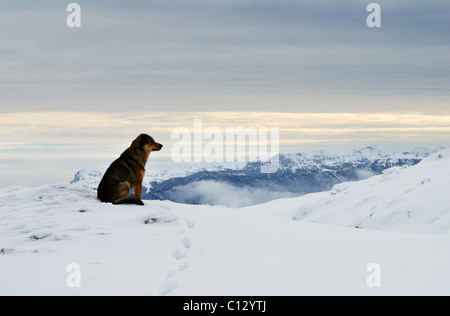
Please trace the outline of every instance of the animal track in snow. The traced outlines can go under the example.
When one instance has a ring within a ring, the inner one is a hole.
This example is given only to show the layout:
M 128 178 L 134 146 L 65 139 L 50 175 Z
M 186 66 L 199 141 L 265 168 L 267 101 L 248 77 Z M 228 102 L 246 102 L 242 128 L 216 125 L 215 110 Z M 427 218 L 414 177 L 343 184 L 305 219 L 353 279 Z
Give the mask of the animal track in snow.
M 179 264 L 178 271 L 180 271 L 181 272 L 186 270 L 189 266 L 189 263 L 187 261 L 183 261 Z
M 174 255 L 175 259 L 180 260 L 185 259 L 187 255 L 187 254 L 182 251 L 178 249 L 173 252 L 173 257 Z
M 190 240 L 188 237 L 182 237 L 180 240 L 180 241 L 185 248 L 188 249 L 191 247 Z
M 170 279 L 178 273 L 178 271 L 172 269 L 170 270 L 166 273 L 166 280 L 169 279 Z
M 195 225 L 193 221 L 185 217 L 184 221 L 185 227 L 179 229 L 176 233 L 179 239 L 180 246 L 173 251 L 173 255 L 174 259 L 178 261 L 178 267 L 176 270 L 172 269 L 168 270 L 162 283 L 160 287 L 162 295 L 164 296 L 169 294 L 177 288 L 179 284 L 177 280 L 181 274 L 186 272 L 190 265 L 188 259 L 189 252 L 191 248 L 191 240 L 189 236 L 189 231 L 193 229 Z
M 161 287 L 163 297 L 164 296 L 168 294 L 174 290 L 178 287 L 178 282 L 176 281 L 170 280 L 166 280 Z
M 187 218 L 185 218 L 185 222 L 187 226 L 189 229 L 193 229 L 195 226 L 194 222 L 191 220 Z

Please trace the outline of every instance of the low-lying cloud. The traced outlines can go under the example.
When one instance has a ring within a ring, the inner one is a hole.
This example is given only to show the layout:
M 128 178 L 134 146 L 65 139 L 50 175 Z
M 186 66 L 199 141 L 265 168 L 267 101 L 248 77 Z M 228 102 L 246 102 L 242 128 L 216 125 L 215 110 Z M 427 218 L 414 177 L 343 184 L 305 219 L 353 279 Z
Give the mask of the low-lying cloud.
M 268 202 L 275 199 L 295 197 L 301 195 L 290 192 L 281 192 L 269 189 L 270 188 L 258 188 L 250 186 L 238 186 L 228 183 L 216 181 L 205 180 L 174 188 L 172 192 L 168 193 L 170 200 L 178 203 L 193 204 L 197 204 L 218 205 L 230 207 L 244 207 Z

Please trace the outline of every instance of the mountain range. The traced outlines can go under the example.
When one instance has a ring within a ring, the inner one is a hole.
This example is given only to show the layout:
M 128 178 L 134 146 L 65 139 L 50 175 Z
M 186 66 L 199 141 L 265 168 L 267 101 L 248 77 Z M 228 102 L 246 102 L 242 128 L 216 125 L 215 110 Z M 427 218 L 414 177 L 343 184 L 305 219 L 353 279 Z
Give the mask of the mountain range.
M 199 205 L 203 204 L 233 207 L 244 207 L 262 203 L 281 198 L 299 197 L 306 194 L 331 190 L 334 185 L 345 182 L 362 180 L 380 174 L 385 170 L 394 167 L 399 167 L 415 165 L 441 148 L 437 149 L 418 148 L 406 151 L 399 151 L 383 149 L 372 146 L 356 150 L 335 152 L 321 150 L 308 153 L 286 154 L 278 154 L 279 166 L 276 172 L 269 174 L 261 173 L 262 162 L 230 163 L 198 163 L 179 165 L 174 168 L 160 172 L 147 174 L 143 184 L 143 199 L 150 200 L 167 200 L 179 203 Z M 75 176 L 71 183 L 95 190 L 102 178 L 102 172 L 91 170 L 80 170 Z

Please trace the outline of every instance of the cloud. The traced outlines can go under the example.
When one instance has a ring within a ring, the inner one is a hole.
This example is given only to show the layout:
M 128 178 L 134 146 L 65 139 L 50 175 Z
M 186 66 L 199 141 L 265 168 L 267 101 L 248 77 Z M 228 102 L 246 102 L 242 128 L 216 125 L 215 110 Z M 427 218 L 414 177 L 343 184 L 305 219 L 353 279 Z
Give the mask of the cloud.
M 165 112 L 143 113 L 139 112 L 119 113 L 95 112 L 27 112 L 25 113 L 8 113 L 0 114 L 0 155 L 21 158 L 37 155 L 60 155 L 64 156 L 83 155 L 93 155 L 104 158 L 114 157 L 123 151 L 135 137 L 141 133 L 149 133 L 169 148 L 178 141 L 169 137 L 176 127 L 186 127 L 193 133 L 194 119 L 202 119 L 203 128 L 216 127 L 225 134 L 227 128 L 269 128 L 276 127 L 280 129 L 280 152 L 296 152 L 308 149 L 322 149 L 337 144 L 342 147 L 354 148 L 371 144 L 402 144 L 415 146 L 442 146 L 450 143 L 450 115 L 438 115 L 391 113 L 305 113 L 233 112 L 174 112 L 169 115 Z M 170 149 L 157 155 L 170 159 Z M 204 140 L 204 146 L 210 141 Z
M 356 175 L 358 178 L 358 180 L 364 180 L 372 177 L 376 175 L 375 173 L 369 170 L 359 169 L 360 170 L 356 170 Z
M 294 197 L 300 195 L 288 192 L 281 192 L 267 188 L 257 188 L 249 186 L 236 186 L 229 183 L 214 181 L 200 181 L 188 185 L 176 187 L 173 191 L 168 194 L 170 200 L 178 203 L 197 204 L 220 205 L 230 207 L 242 207 L 264 203 L 276 199 Z
M 0 51 L 2 70 L 0 75 L 1 111 L 77 110 L 126 111 L 129 105 L 142 111 L 172 110 L 176 111 L 235 110 L 273 110 L 274 106 L 288 112 L 309 111 L 319 105 L 325 111 L 350 108 L 352 112 L 371 109 L 378 103 L 381 108 L 384 103 L 368 100 L 379 96 L 403 98 L 403 103 L 410 102 L 409 110 L 425 110 L 425 102 L 417 102 L 417 97 L 437 97 L 437 102 L 427 103 L 426 110 L 443 109 L 437 104 L 448 98 L 449 76 L 448 4 L 444 1 L 421 2 L 415 1 L 393 4 L 389 1 L 380 2 L 383 9 L 383 27 L 379 30 L 369 30 L 364 23 L 367 13 L 361 1 L 228 1 L 185 0 L 177 1 L 79 1 L 82 8 L 82 29 L 69 30 L 64 23 L 67 13 L 60 1 L 31 2 L 17 1 L 3 1 L 0 8 L 9 12 L 0 21 L 1 39 L 4 44 Z M 346 102 L 351 95 L 359 97 L 360 102 Z M 398 110 L 403 110 L 404 105 L 393 105 Z

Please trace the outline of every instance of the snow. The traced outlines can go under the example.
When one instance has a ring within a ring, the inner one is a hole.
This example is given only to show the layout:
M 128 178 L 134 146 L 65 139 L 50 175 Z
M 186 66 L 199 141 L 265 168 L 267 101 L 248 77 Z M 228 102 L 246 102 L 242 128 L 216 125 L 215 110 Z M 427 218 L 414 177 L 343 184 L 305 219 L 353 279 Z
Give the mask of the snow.
M 71 182 L 71 184 L 76 184 L 83 187 L 90 188 L 97 188 L 103 176 L 103 173 L 93 170 L 80 170 L 75 174 L 74 178 Z
M 59 184 L 36 187 L 11 187 L 0 189 L 0 295 L 281 295 L 450 295 L 450 224 L 449 213 L 450 149 L 431 156 L 416 166 L 390 169 L 383 174 L 363 181 L 337 185 L 329 192 L 308 195 L 300 198 L 285 199 L 243 209 L 178 204 L 167 201 L 145 201 L 145 206 L 117 206 L 98 202 L 95 191 L 75 184 Z M 73 262 L 81 268 L 81 288 L 69 288 L 66 281 L 72 274 L 66 269 Z M 372 288 L 367 286 L 368 266 L 374 262 L 380 266 L 380 288 Z
M 369 229 L 402 232 L 450 234 L 450 198 L 448 194 L 450 183 L 450 149 L 433 154 L 417 165 L 403 168 L 397 167 L 385 170 L 383 174 L 362 181 L 337 184 L 331 191 L 312 194 L 298 198 L 274 201 L 254 207 L 249 207 L 244 211 L 267 214 L 304 221 Z

